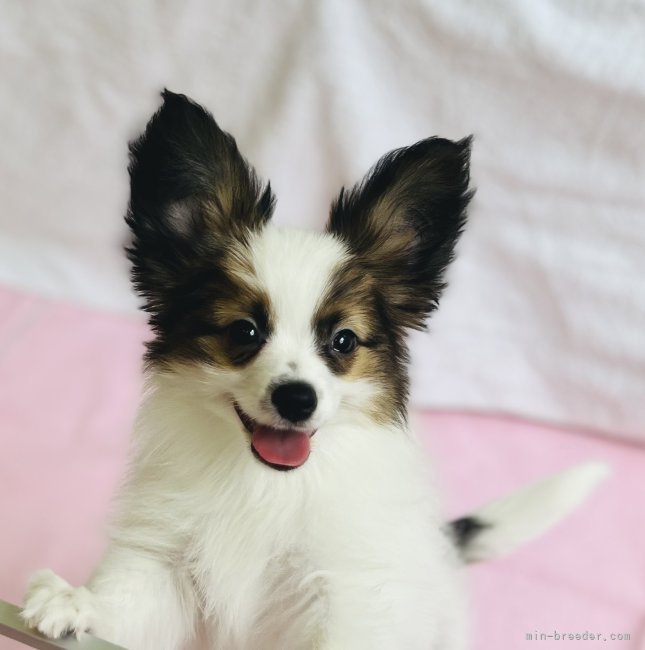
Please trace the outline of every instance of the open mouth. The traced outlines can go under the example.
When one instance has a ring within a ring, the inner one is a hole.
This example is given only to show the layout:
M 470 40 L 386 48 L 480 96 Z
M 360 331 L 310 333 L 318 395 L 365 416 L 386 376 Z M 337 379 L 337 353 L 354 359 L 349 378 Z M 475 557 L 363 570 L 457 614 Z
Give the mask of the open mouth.
M 260 424 L 245 413 L 235 401 L 234 408 L 242 424 L 251 437 L 251 447 L 254 454 L 260 461 L 274 469 L 284 471 L 295 469 L 306 462 L 310 453 L 310 444 L 311 438 L 315 432 L 296 429 L 280 429 Z

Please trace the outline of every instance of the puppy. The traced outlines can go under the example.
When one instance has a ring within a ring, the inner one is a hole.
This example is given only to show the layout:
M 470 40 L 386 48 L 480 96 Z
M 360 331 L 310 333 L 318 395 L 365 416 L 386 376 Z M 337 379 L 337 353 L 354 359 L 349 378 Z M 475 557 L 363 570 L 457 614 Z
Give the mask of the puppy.
M 86 587 L 74 588 L 48 570 L 33 577 L 22 616 L 49 637 L 88 631 L 132 650 L 176 650 L 193 646 L 229 650 L 461 650 L 466 644 L 461 567 L 463 561 L 493 556 L 538 533 L 579 503 L 603 472 L 589 464 L 445 526 L 439 514 L 424 458 L 408 428 L 408 330 L 423 328 L 444 287 L 444 275 L 465 222 L 468 202 L 470 140 L 427 139 L 385 155 L 359 184 L 338 194 L 324 234 L 279 228 L 270 224 L 275 198 L 208 112 L 182 95 L 164 91 L 162 106 L 130 149 L 131 200 L 126 220 L 133 234 L 128 253 L 135 288 L 143 298 L 154 336 L 147 347 L 147 389 L 137 418 L 127 479 L 119 494 L 107 552 Z

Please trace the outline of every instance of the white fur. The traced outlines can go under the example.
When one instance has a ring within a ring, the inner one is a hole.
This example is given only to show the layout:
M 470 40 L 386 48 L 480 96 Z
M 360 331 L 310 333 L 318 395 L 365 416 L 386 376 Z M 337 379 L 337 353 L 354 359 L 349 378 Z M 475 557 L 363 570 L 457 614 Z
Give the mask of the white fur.
M 318 405 L 308 426 L 314 430 L 335 417 L 343 400 L 353 407 L 361 408 L 374 392 L 366 382 L 348 382 L 333 376 L 317 351 L 312 329 L 312 318 L 334 271 L 346 258 L 345 248 L 335 239 L 319 233 L 279 228 L 269 225 L 261 233 L 252 236 L 250 244 L 257 282 L 270 295 L 272 315 L 276 325 L 275 330 L 257 359 L 244 372 L 223 373 L 216 371 L 209 383 L 223 381 L 245 412 L 255 419 L 278 427 L 281 423 L 270 401 L 268 386 L 277 381 L 300 380 L 310 383 L 317 393 Z
M 127 480 L 119 495 L 109 549 L 87 586 L 75 590 L 51 573 L 33 580 L 26 599 L 24 616 L 46 635 L 57 636 L 66 630 L 87 630 L 133 650 L 173 650 L 200 645 L 221 650 L 462 650 L 465 645 L 464 608 L 458 557 L 444 529 L 427 476 L 427 461 L 403 425 L 378 425 L 366 415 L 370 401 L 378 398 L 379 385 L 366 380 L 350 381 L 332 374 L 316 351 L 310 320 L 333 273 L 346 254 L 341 244 L 329 236 L 267 228 L 250 242 L 256 279 L 270 297 L 277 329 L 256 359 L 240 370 L 221 370 L 203 365 L 175 365 L 172 370 L 151 372 L 134 431 L 131 464 Z M 233 397 L 248 414 L 264 423 L 280 424 L 267 396 L 269 384 L 279 378 L 303 379 L 314 386 L 320 402 L 310 424 L 316 431 L 309 460 L 301 468 L 281 473 L 260 463 L 250 452 L 249 441 L 230 403 Z

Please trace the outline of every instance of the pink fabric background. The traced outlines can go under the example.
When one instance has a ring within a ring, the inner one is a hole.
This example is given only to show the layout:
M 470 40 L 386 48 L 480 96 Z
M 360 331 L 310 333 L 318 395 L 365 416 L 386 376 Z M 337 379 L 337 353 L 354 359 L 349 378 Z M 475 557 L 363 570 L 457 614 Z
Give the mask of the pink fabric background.
M 13 290 L 0 289 L 0 592 L 0 598 L 19 603 L 29 574 L 37 568 L 51 567 L 74 583 L 83 582 L 100 554 L 108 503 L 123 471 L 129 431 L 139 395 L 141 342 L 147 331 L 140 320 L 54 302 Z M 635 445 L 500 417 L 425 412 L 416 419 L 446 495 L 446 514 L 454 516 L 530 481 L 588 458 L 605 459 L 615 472 L 589 503 L 546 537 L 501 560 L 469 568 L 473 610 L 473 649 L 517 650 L 524 648 L 599 647 L 626 650 L 643 649 L 645 589 L 645 511 L 633 504 L 643 502 L 644 448 Z M 630 633 L 631 641 L 621 641 L 526 641 L 526 632 L 574 632 Z M 22 647 L 0 638 L 0 650 Z

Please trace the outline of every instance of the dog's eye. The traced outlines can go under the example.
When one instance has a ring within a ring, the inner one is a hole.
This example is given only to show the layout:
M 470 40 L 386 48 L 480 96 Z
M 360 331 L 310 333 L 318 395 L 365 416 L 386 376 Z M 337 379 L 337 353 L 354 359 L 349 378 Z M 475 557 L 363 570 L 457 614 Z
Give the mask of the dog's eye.
M 356 348 L 357 342 L 357 337 L 355 333 L 348 329 L 343 329 L 335 334 L 332 341 L 332 349 L 337 353 L 346 355 L 352 352 Z
M 260 344 L 261 340 L 259 329 L 251 320 L 238 320 L 229 325 L 229 335 L 231 343 L 241 346 L 256 346 Z

